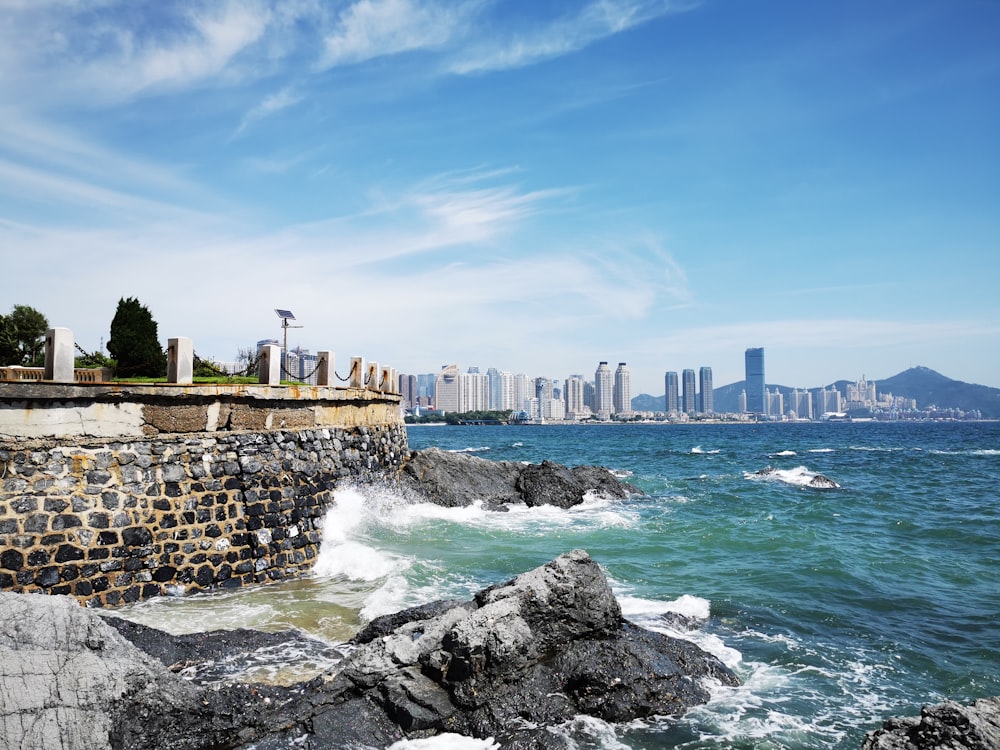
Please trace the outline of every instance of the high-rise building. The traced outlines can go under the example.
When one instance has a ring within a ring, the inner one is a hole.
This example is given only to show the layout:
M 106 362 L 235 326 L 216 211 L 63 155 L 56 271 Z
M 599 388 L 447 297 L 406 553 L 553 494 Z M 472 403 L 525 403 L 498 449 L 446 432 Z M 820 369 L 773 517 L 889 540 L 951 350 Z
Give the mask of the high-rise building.
M 765 402 L 767 405 L 766 415 L 772 416 L 780 418 L 784 413 L 784 399 L 783 395 L 777 387 L 773 393 L 768 390 L 770 389 L 765 389 Z
M 566 379 L 564 391 L 567 417 L 571 419 L 578 419 L 589 415 L 590 410 L 585 406 L 584 397 L 585 384 L 581 375 L 571 375 Z
M 498 409 L 505 410 L 511 410 L 515 409 L 514 391 L 514 377 L 512 373 L 503 370 L 500 374 L 499 380 L 500 382 L 500 399 Z
M 435 408 L 445 412 L 459 412 L 459 374 L 457 364 L 442 366 L 435 380 L 434 396 Z
M 842 394 L 834 387 L 817 389 L 813 392 L 814 400 L 814 417 L 819 418 L 826 414 L 845 412 Z
M 529 411 L 527 402 L 534 396 L 532 385 L 527 375 L 520 373 L 513 376 L 513 404 L 512 408 L 516 411 Z
M 668 371 L 665 375 L 665 409 L 667 413 L 677 413 L 679 408 L 678 393 L 679 395 L 679 383 L 677 371 Z
M 415 407 L 419 405 L 417 392 L 418 386 L 418 378 L 414 375 L 398 374 L 398 385 L 401 398 L 401 405 L 407 409 Z
M 631 406 L 630 370 L 625 362 L 620 362 L 614 374 L 613 397 L 613 405 L 614 413 L 620 415 L 631 415 L 632 411 Z
M 487 375 L 480 373 L 476 367 L 470 367 L 468 372 L 459 376 L 459 412 L 482 411 L 488 409 L 489 397 L 489 380 Z
M 502 405 L 502 381 L 500 372 L 496 367 L 492 367 L 487 370 L 487 376 L 489 383 L 489 395 L 488 410 L 498 410 L 504 408 Z
M 613 411 L 613 374 L 608 365 L 607 361 L 601 361 L 595 373 L 595 403 L 594 410 L 599 419 L 605 420 L 609 418 Z
M 745 373 L 747 400 L 746 412 L 764 415 L 768 413 L 768 404 L 765 398 L 765 382 L 764 349 L 760 348 L 748 348 L 745 352 Z
M 711 367 L 704 366 L 699 369 L 699 394 L 700 405 L 699 412 L 706 414 L 710 414 L 714 412 L 714 400 L 712 371 Z
M 794 389 L 790 395 L 787 407 L 789 414 L 794 413 L 794 417 L 798 419 L 814 419 L 813 408 L 812 393 L 807 390 Z
M 686 414 L 691 414 L 696 412 L 696 407 L 697 403 L 696 396 L 696 377 L 694 369 L 684 369 L 682 372 L 682 411 Z

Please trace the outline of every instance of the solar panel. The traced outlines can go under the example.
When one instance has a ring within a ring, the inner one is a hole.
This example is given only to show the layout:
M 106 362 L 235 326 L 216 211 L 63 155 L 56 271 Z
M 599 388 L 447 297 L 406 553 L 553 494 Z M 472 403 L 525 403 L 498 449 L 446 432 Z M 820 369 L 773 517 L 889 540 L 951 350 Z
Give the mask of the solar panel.
M 278 309 L 274 309 L 279 318 L 286 320 L 290 319 L 294 320 L 296 319 L 292 312 L 288 310 Z

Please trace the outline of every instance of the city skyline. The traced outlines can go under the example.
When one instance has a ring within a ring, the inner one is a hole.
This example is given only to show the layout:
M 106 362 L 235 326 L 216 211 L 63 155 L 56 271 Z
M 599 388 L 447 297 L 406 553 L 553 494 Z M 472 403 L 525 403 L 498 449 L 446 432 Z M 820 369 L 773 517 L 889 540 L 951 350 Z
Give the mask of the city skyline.
M 632 392 L 661 393 L 665 371 L 710 363 L 717 384 L 742 380 L 745 347 L 766 347 L 770 381 L 808 385 L 832 377 L 884 378 L 919 364 L 969 383 L 1000 387 L 1000 97 L 1000 5 L 969 0 L 847 0 L 841 3 L 621 0 L 544 1 L 336 0 L 326 3 L 86 2 L 6 3 L 0 37 L 0 314 L 21 303 L 36 308 L 90 352 L 106 342 L 118 299 L 135 296 L 154 314 L 161 338 L 189 336 L 199 357 L 231 361 L 241 345 L 282 333 L 272 309 L 291 309 L 304 329 L 289 331 L 289 345 L 360 356 L 412 373 L 455 360 L 503 362 L 513 372 L 590 372 L 595 361 L 629 362 Z

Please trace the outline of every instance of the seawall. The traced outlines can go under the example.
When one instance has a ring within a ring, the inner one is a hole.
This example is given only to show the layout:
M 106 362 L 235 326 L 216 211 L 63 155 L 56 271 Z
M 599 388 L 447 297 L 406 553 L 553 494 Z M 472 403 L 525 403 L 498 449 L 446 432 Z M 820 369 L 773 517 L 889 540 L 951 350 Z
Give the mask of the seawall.
M 0 590 L 71 595 L 91 606 L 113 606 L 165 594 L 241 586 L 285 579 L 307 571 L 315 560 L 321 539 L 321 522 L 338 485 L 394 479 L 408 450 L 396 394 L 365 389 L 295 386 L 128 386 L 109 384 L 4 383 L 0 385 Z

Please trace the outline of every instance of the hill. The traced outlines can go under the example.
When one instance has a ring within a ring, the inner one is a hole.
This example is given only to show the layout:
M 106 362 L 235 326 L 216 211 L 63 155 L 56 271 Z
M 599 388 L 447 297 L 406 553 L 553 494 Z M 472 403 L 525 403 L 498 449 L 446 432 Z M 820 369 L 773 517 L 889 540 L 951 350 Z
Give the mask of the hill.
M 1000 419 L 1000 388 L 996 388 L 953 380 L 929 368 L 917 366 L 885 379 L 875 380 L 878 393 L 890 393 L 894 395 L 915 399 L 920 410 L 933 406 L 943 409 L 960 409 L 964 411 L 979 411 L 986 419 Z M 739 411 L 739 396 L 745 388 L 745 381 L 740 381 L 713 389 L 714 410 L 721 413 Z M 632 400 L 633 409 L 639 411 L 660 411 L 664 409 L 665 397 L 658 397 L 642 394 Z M 831 384 L 846 397 L 848 385 L 856 382 L 851 380 L 839 380 Z M 781 391 L 787 399 L 794 388 L 782 385 L 768 384 L 767 389 Z

